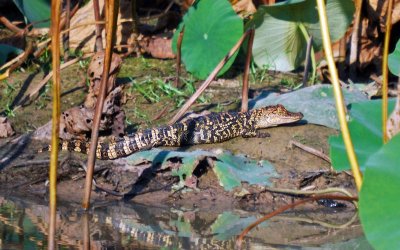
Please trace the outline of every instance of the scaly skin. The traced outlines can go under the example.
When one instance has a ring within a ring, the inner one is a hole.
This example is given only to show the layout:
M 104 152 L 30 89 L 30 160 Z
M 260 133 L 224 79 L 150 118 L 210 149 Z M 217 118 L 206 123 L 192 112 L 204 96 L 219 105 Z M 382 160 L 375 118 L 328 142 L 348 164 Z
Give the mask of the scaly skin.
M 214 113 L 204 116 L 189 119 L 170 126 L 162 126 L 145 130 L 123 138 L 111 143 L 99 143 L 97 147 L 96 156 L 100 159 L 113 159 L 125 157 L 138 151 L 160 146 L 180 146 L 210 143 L 219 143 L 239 136 L 250 137 L 262 136 L 266 134 L 259 133 L 258 129 L 266 128 L 299 121 L 303 118 L 303 113 L 288 112 L 283 105 L 278 105 L 274 106 L 270 106 L 245 112 L 232 112 Z M 63 150 L 74 151 L 88 154 L 90 143 L 78 140 L 72 140 L 70 141 L 62 141 L 59 147 Z M 51 150 L 50 145 L 41 151 Z

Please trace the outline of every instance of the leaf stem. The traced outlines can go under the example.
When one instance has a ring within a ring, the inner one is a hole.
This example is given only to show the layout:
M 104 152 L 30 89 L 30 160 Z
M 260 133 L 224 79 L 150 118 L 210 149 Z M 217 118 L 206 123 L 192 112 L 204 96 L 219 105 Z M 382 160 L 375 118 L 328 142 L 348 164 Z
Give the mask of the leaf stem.
M 358 161 L 355 153 L 348 126 L 346 119 L 346 113 L 345 106 L 336 68 L 333 56 L 331 45 L 331 40 L 329 34 L 329 30 L 324 0 L 317 0 L 317 4 L 321 28 L 321 31 L 324 49 L 333 86 L 334 94 L 339 121 L 340 126 L 346 150 L 357 189 L 360 191 L 362 184 L 362 174 L 359 168 Z
M 52 93 L 53 99 L 52 118 L 51 151 L 50 160 L 49 179 L 50 183 L 49 192 L 49 208 L 50 212 L 48 240 L 48 249 L 55 249 L 56 247 L 55 237 L 56 227 L 56 208 L 57 202 L 56 198 L 57 186 L 57 174 L 58 154 L 59 138 L 60 116 L 60 22 L 61 0 L 51 1 L 51 33 L 52 41 L 51 45 L 52 53 L 53 82 Z
M 311 79 L 313 85 L 316 75 L 316 62 L 314 49 L 312 45 L 311 46 L 311 56 L 312 72 L 312 77 Z M 300 23 L 299 26 L 300 29 L 306 41 L 306 42 L 310 41 L 310 37 L 303 23 Z

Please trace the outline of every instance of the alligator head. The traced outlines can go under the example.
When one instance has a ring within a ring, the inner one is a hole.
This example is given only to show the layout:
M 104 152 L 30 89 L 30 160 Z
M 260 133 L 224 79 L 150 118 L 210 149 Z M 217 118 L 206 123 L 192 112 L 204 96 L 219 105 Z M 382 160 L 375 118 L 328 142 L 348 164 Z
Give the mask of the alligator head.
M 257 128 L 264 128 L 281 125 L 281 124 L 285 124 L 297 122 L 303 118 L 303 114 L 300 112 L 290 112 L 282 105 L 279 104 L 275 106 L 268 106 L 263 108 L 257 109 L 255 115 L 256 115 L 255 120 L 256 121 L 255 126 Z

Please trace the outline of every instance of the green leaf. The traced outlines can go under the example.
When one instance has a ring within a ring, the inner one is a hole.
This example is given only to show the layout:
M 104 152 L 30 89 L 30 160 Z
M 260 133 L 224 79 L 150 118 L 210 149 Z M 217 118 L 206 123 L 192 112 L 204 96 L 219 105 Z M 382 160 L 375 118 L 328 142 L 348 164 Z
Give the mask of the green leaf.
M 40 28 L 49 27 L 50 25 L 50 17 L 51 1 L 49 0 L 13 0 L 16 5 L 23 15 L 28 19 L 30 23 L 33 23 L 34 28 Z
M 366 169 L 362 188 L 360 194 L 360 217 L 364 231 L 368 240 L 375 249 L 400 249 L 400 201 L 399 197 L 400 183 L 400 173 L 399 168 L 400 156 L 399 152 L 400 144 L 400 135 L 395 135 L 388 143 L 383 146 L 374 154 L 370 157 L 366 163 Z
M 279 174 L 275 170 L 275 169 L 269 162 L 264 160 L 260 161 L 250 160 L 246 157 L 242 155 L 234 156 L 229 152 L 225 152 L 225 153 L 218 155 L 218 159 L 215 163 L 213 169 L 219 179 L 221 185 L 224 189 L 229 191 L 236 187 L 240 186 L 242 182 L 246 182 L 250 184 L 257 184 L 267 186 L 271 186 L 270 178 L 278 178 Z
M 290 0 L 280 4 L 270 5 L 261 5 L 251 21 L 246 25 L 246 29 L 255 26 L 256 30 L 253 48 L 253 56 L 257 66 L 261 68 L 266 67 L 281 71 L 289 71 L 297 68 L 305 59 L 307 42 L 299 27 L 303 25 L 310 36 L 313 36 L 313 45 L 315 52 L 319 51 L 322 47 L 322 38 L 320 30 L 320 25 L 315 0 L 302 0 L 290 1 Z M 353 18 L 354 9 L 354 5 L 352 1 L 344 0 L 327 0 L 326 5 L 329 29 L 332 41 L 340 39 L 345 33 Z
M 365 170 L 365 165 L 369 156 L 377 151 L 383 144 L 382 133 L 381 108 L 382 100 L 372 100 L 374 101 L 369 101 L 351 104 L 350 109 L 350 116 L 349 129 L 354 147 L 361 170 Z M 329 138 L 330 150 L 330 155 L 333 167 L 337 170 L 347 170 L 350 166 L 342 137 L 341 135 L 337 136 L 332 136 Z M 393 110 L 395 102 L 392 98 L 389 102 L 389 113 Z
M 20 49 L 9 45 L 4 44 L 0 44 L 0 66 L 7 62 L 9 58 L 13 55 L 17 55 L 23 52 L 24 51 Z
M 200 79 L 205 79 L 217 65 L 226 55 L 243 34 L 243 23 L 239 16 L 234 11 L 228 1 L 224 0 L 202 0 L 189 9 L 183 19 L 183 23 L 185 27 L 181 48 L 182 60 L 185 65 L 187 70 Z M 221 70 L 218 75 L 221 75 L 229 69 L 233 62 L 237 54 L 236 52 Z M 182 23 L 174 35 L 172 46 L 176 51 L 176 41 L 182 26 Z
M 337 117 L 337 113 L 333 93 L 332 85 L 326 85 L 316 85 L 304 88 L 285 94 L 281 94 L 264 91 L 256 98 L 250 101 L 249 106 L 251 108 L 258 108 L 279 103 L 285 106 L 289 110 L 295 112 L 302 112 L 304 116 L 303 120 L 305 120 L 309 123 L 317 124 L 337 129 L 339 129 L 339 125 Z M 342 88 L 342 91 L 346 104 L 368 100 L 367 97 L 360 91 L 355 88 Z
M 388 60 L 388 66 L 391 73 L 397 76 L 399 76 L 400 66 L 400 39 L 399 39 L 396 44 L 396 47 L 394 51 L 389 55 Z
M 211 157 L 216 159 L 213 169 L 219 179 L 221 186 L 223 186 L 225 190 L 231 190 L 236 187 L 240 186 L 242 182 L 246 182 L 250 184 L 270 185 L 270 178 L 278 178 L 279 176 L 273 166 L 267 161 L 259 161 L 251 160 L 242 155 L 236 156 L 227 151 L 223 151 L 220 153 L 214 153 L 203 150 L 197 150 L 190 152 L 170 151 L 162 150 L 154 148 L 154 149 L 146 151 L 141 151 L 127 157 L 127 160 L 130 165 L 138 165 L 144 161 L 151 162 L 153 166 L 160 164 L 162 169 L 166 166 L 168 166 L 168 161 L 172 158 L 179 158 L 182 163 L 178 169 L 172 170 L 172 175 L 179 176 L 180 180 L 178 186 L 182 186 L 184 182 L 185 176 L 191 176 L 199 161 L 205 157 Z

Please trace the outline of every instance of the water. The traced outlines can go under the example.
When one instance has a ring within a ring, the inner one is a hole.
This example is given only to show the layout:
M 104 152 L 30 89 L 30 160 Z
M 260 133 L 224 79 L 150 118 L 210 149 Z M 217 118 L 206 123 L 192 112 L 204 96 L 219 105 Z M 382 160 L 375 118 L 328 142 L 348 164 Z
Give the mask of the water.
M 112 203 L 95 204 L 88 213 L 83 213 L 78 204 L 59 204 L 57 216 L 57 240 L 59 249 L 90 249 L 234 249 L 236 236 L 248 225 L 261 216 L 259 213 L 242 210 L 227 211 L 192 209 L 161 207 L 152 207 L 126 202 L 110 202 Z M 243 245 L 243 249 L 262 249 L 271 248 L 298 249 L 302 248 L 309 249 L 325 248 L 334 249 L 368 249 L 368 245 L 362 235 L 362 231 L 356 216 L 349 212 L 327 213 L 327 209 L 323 208 L 319 211 L 297 212 L 292 211 L 268 221 L 250 232 Z M 47 236 L 48 226 L 47 222 L 48 208 L 45 201 L 35 202 L 21 198 L 0 196 L 0 219 L 1 249 L 47 249 Z M 346 223 L 351 225 L 341 228 Z

